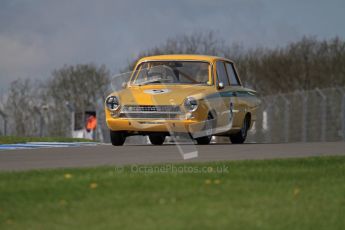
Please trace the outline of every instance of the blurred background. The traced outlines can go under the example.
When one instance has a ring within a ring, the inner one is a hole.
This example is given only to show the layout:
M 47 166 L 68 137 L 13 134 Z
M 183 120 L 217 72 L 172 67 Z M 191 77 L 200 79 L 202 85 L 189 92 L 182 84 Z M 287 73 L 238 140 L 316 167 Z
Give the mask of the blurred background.
M 130 71 L 137 60 L 143 56 L 159 54 L 200 54 L 222 56 L 233 60 L 236 64 L 244 86 L 257 90 L 263 103 L 259 112 L 258 120 L 249 135 L 248 142 L 296 142 L 345 140 L 345 30 L 343 24 L 345 20 L 345 2 L 340 0 L 320 1 L 233 0 L 229 1 L 112 1 L 27 1 L 5 0 L 0 2 L 0 135 L 23 136 L 49 136 L 94 138 L 101 141 L 108 141 L 108 131 L 104 122 L 103 100 L 111 90 L 110 82 L 113 76 Z M 144 143 L 146 138 L 134 138 L 131 142 Z M 87 132 L 88 128 L 97 127 L 94 133 Z M 93 119 L 97 119 L 97 126 L 93 126 Z

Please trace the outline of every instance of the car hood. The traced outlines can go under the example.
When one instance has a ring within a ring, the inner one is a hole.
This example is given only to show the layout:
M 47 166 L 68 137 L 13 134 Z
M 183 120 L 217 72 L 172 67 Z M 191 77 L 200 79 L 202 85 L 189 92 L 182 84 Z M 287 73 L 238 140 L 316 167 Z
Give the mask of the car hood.
M 147 85 L 143 86 L 131 86 L 116 93 L 119 97 L 121 105 L 131 105 L 135 104 L 146 105 L 169 105 L 173 104 L 177 105 L 181 105 L 188 96 L 192 96 L 197 99 L 199 99 L 203 97 L 207 94 L 212 91 L 213 87 L 212 86 L 188 85 L 175 85 L 171 86 L 163 85 L 165 86 L 157 85 Z

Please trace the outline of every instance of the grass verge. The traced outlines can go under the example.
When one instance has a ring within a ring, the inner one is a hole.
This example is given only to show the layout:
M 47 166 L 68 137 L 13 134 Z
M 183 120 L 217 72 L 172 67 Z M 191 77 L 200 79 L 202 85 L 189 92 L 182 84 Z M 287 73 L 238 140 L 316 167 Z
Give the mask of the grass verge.
M 56 137 L 26 137 L 8 136 L 0 136 L 0 144 L 14 144 L 18 143 L 35 142 L 89 142 L 92 140 L 80 138 L 76 138 Z
M 123 168 L 105 167 L 81 169 L 67 169 L 0 173 L 0 229 L 150 229 L 297 229 L 342 229 L 345 225 L 345 157 L 319 157 L 315 158 L 253 161 L 163 165 Z M 220 166 L 229 172 L 216 173 Z M 162 173 L 157 173 L 157 169 L 161 169 Z M 204 171 L 193 174 L 192 171 Z

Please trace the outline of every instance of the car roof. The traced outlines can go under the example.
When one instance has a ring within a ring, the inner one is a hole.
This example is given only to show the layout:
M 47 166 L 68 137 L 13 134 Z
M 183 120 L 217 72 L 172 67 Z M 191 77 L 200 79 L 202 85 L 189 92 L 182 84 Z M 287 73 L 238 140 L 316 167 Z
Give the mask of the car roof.
M 223 58 L 222 57 L 203 55 L 199 55 L 181 54 L 173 54 L 169 55 L 161 55 L 149 56 L 141 58 L 138 62 L 138 63 L 148 61 L 158 61 L 163 60 L 161 61 L 174 60 L 183 60 L 200 61 L 215 62 L 213 61 L 220 60 L 228 61 L 233 62 L 229 59 Z

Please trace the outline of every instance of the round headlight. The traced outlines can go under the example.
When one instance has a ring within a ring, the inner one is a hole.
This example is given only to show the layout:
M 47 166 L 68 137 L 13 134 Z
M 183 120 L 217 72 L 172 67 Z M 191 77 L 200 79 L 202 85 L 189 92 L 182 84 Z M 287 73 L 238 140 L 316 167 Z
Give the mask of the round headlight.
M 111 111 L 115 111 L 119 109 L 120 105 L 118 97 L 114 96 L 110 96 L 106 99 L 105 103 L 107 108 Z
M 185 108 L 188 112 L 192 112 L 196 110 L 198 107 L 198 101 L 192 97 L 188 97 L 184 102 L 184 106 Z

